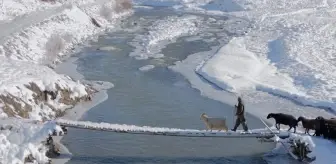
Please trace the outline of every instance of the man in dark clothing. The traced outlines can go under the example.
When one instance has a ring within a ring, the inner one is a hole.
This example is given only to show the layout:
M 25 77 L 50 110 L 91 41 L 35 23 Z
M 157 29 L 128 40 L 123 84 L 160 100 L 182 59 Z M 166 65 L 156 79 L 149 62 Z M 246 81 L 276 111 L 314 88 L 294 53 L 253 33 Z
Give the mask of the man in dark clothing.
M 245 118 L 244 113 L 245 112 L 244 105 L 241 98 L 239 96 L 238 99 L 238 105 L 235 105 L 236 111 L 236 116 L 237 116 L 234 128 L 230 130 L 235 131 L 236 131 L 236 130 L 240 124 L 242 124 L 244 131 L 248 131 L 248 129 Z

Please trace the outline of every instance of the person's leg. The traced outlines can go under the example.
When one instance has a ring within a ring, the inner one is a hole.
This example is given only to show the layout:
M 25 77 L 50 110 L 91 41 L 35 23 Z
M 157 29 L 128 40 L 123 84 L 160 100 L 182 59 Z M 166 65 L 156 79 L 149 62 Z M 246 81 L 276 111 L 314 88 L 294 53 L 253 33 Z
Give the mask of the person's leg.
M 246 123 L 245 117 L 243 115 L 240 119 L 240 121 L 242 124 L 244 131 L 248 131 L 248 127 Z
M 235 131 L 236 131 L 236 130 L 240 124 L 240 118 L 238 117 L 237 116 L 235 124 L 233 129 L 230 130 Z

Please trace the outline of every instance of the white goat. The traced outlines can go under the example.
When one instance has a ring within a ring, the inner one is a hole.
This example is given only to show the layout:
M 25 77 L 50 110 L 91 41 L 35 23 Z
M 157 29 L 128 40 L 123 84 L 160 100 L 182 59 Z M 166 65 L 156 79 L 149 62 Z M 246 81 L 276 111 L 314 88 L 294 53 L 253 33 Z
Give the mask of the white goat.
M 223 130 L 228 131 L 228 129 L 226 123 L 226 118 L 213 118 L 209 117 L 204 113 L 200 116 L 201 118 L 204 122 L 208 130 L 209 129 L 211 130 L 209 131 L 215 130 L 219 130 L 219 131 Z

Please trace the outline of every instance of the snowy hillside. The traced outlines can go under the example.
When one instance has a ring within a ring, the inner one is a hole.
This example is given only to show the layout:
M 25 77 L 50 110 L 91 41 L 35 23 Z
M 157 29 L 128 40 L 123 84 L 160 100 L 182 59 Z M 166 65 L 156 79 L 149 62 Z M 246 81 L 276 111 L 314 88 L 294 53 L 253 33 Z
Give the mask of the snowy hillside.
M 41 121 L 54 118 L 63 115 L 65 110 L 71 108 L 79 102 L 91 100 L 91 96 L 96 90 L 96 89 L 79 81 L 75 81 L 68 76 L 56 73 L 52 68 L 55 63 L 59 63 L 68 54 L 74 50 L 76 46 L 84 42 L 84 41 L 109 28 L 113 28 L 116 22 L 132 13 L 132 5 L 130 1 L 126 0 L 118 0 L 114 1 L 104 0 L 79 0 L 75 1 L 57 0 L 53 1 L 31 0 L 26 1 L 16 0 L 2 0 L 0 4 L 0 107 L 0 125 L 8 125 L 16 127 L 11 130 L 4 130 L 0 131 L 0 140 L 3 146 L 0 146 L 0 163 L 23 163 L 25 157 L 30 154 L 40 163 L 45 163 L 48 159 L 45 155 L 45 150 L 41 143 L 57 125 L 45 124 L 37 124 L 26 122 L 22 119 L 13 121 L 12 117 L 25 118 Z
M 0 163 L 8 163 L 23 164 L 23 162 L 28 155 L 32 155 L 36 160 L 36 162 L 40 163 L 44 163 L 48 162 L 48 158 L 44 155 L 47 149 L 42 143 L 53 130 L 56 130 L 56 132 L 62 131 L 60 127 L 52 123 L 45 123 L 45 124 L 37 122 L 33 122 L 29 120 L 19 119 L 8 119 L 4 120 L 0 119 L 0 129 L 1 127 L 0 134 L 0 143 L 1 141 L 0 150 Z
M 59 2 L 55 3 L 36 1 L 26 1 L 22 4 L 14 6 L 6 0 L 2 5 L 2 8 L 9 9 L 2 12 L 4 18 L 25 14 L 22 18 L 11 20 L 9 19 L 0 26 L 2 37 L 0 49 L 0 73 L 3 77 L 0 82 L 0 101 L 2 108 L 0 111 L 1 116 L 16 116 L 35 119 L 49 119 L 60 113 L 66 109 L 73 106 L 77 102 L 81 100 L 87 100 L 88 96 L 95 91 L 85 86 L 79 82 L 75 82 L 70 78 L 56 73 L 47 66 L 59 61 L 64 55 L 72 50 L 76 46 L 95 34 L 103 31 L 108 27 L 113 27 L 114 22 L 123 17 L 131 13 L 131 4 L 127 5 L 128 1 L 114 1 L 98 0 L 96 1 L 76 1 L 72 4 Z M 42 8 L 45 9 L 40 11 L 34 11 Z M 21 12 L 13 14 L 16 10 Z M 92 19 L 94 19 L 97 24 L 93 23 Z M 36 19 L 30 19 L 32 15 Z

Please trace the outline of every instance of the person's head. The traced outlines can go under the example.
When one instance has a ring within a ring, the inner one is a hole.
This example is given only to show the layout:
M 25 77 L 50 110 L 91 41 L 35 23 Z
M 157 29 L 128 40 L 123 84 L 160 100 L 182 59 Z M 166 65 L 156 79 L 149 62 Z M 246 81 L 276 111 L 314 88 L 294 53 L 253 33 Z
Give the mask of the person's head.
M 242 102 L 242 101 L 241 97 L 238 97 L 238 102 Z

